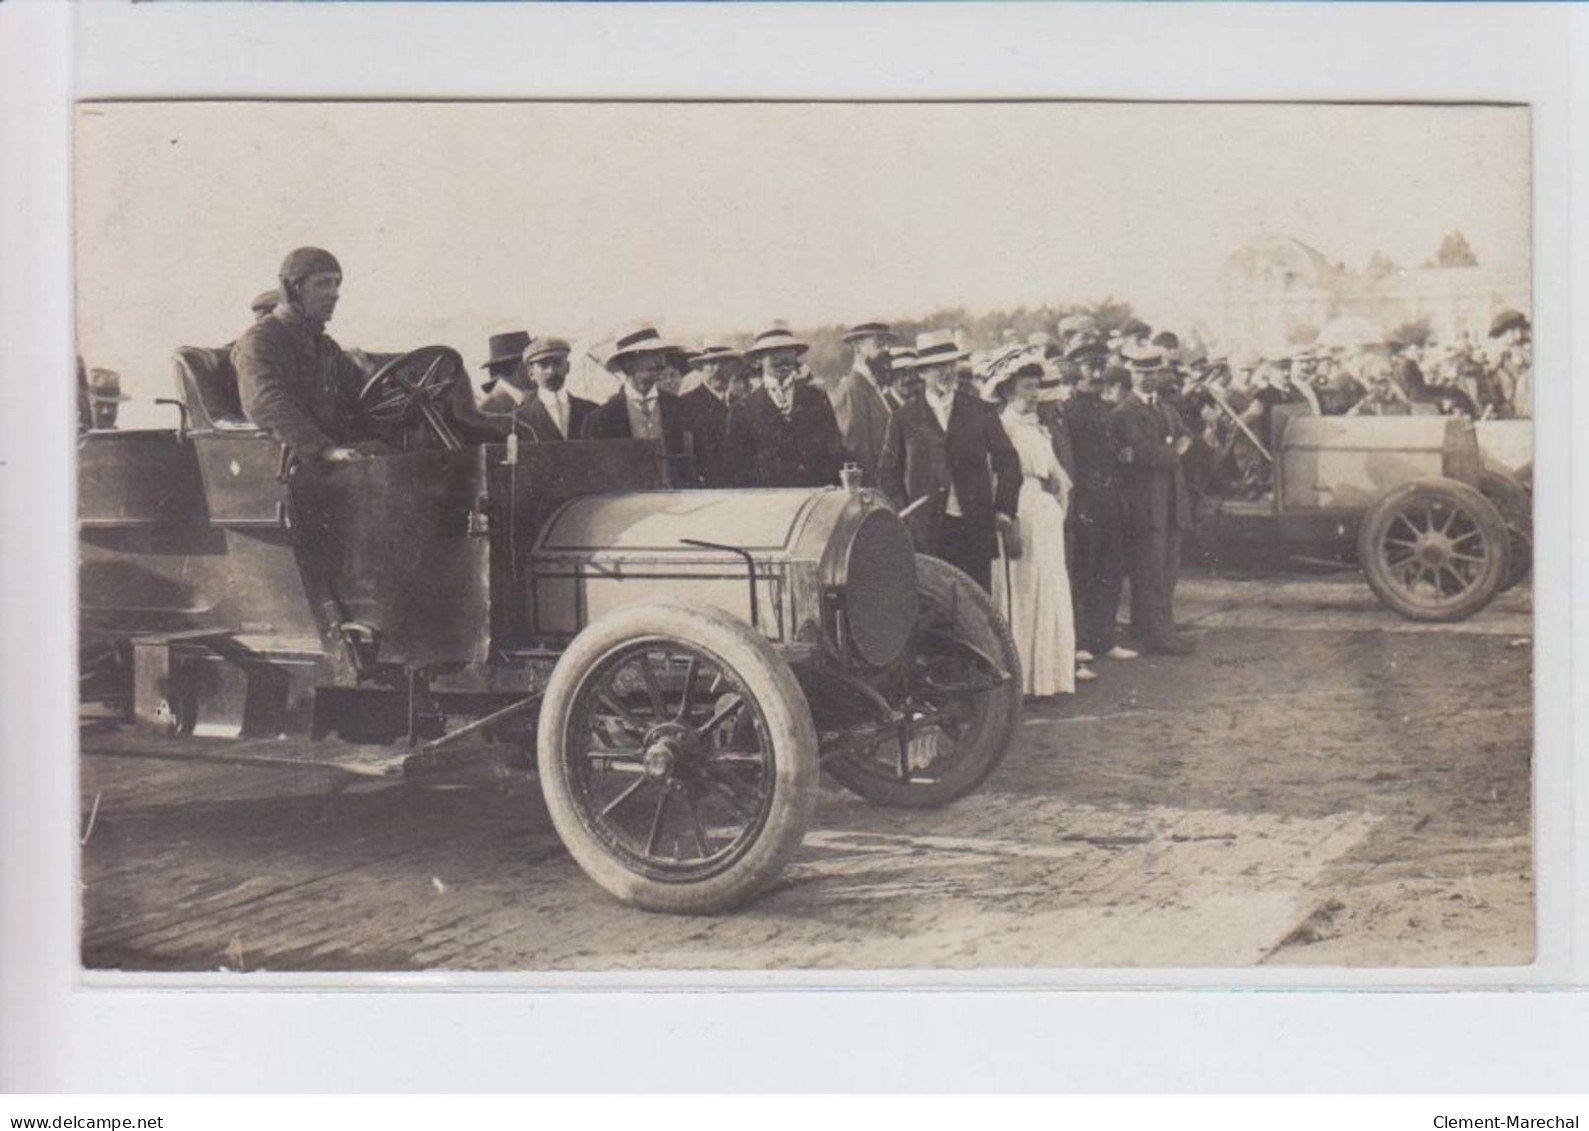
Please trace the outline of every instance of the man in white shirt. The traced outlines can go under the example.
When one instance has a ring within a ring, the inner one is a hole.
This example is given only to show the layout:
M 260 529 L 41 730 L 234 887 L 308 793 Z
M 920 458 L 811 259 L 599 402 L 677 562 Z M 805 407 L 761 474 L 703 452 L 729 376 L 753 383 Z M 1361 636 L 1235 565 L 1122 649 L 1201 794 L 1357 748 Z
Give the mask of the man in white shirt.
M 918 336 L 914 368 L 925 376 L 924 395 L 908 401 L 889 418 L 879 466 L 879 485 L 902 511 L 909 511 L 907 521 L 919 550 L 957 566 L 986 590 L 991 587 L 991 563 L 995 553 L 995 529 L 1003 530 L 1010 541 L 1020 539 L 1016 515 L 1021 476 L 1019 459 L 998 418 L 983 402 L 958 388 L 957 369 L 966 356 L 949 331 L 931 331 Z
M 555 442 L 579 438 L 586 419 L 597 407 L 595 403 L 569 394 L 566 385 L 569 368 L 570 344 L 562 338 L 548 337 L 533 341 L 524 357 L 526 371 L 534 383 L 534 393 L 517 413 L 519 429 L 538 442 Z
M 680 350 L 667 342 L 655 326 L 641 325 L 616 336 L 608 366 L 622 376 L 623 388 L 587 416 L 579 434 L 586 439 L 661 439 L 669 455 L 682 455 L 686 449 L 685 415 L 677 397 L 659 388 L 659 381 L 673 368 L 672 359 Z

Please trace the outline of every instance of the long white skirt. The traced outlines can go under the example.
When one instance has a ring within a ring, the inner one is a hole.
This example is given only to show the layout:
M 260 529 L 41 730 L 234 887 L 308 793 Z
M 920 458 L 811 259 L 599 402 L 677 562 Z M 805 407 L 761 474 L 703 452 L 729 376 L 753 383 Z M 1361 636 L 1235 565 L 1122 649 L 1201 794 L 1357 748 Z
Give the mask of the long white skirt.
M 1043 696 L 1075 692 L 1076 642 L 1070 585 L 1065 562 L 1064 511 L 1057 499 L 1042 488 L 1041 482 L 1028 477 L 1022 484 L 1017 508 L 1023 542 L 1023 556 L 1012 561 L 1001 558 L 993 562 L 993 597 L 1000 611 L 1008 618 L 1022 661 L 1024 693 L 1028 695 Z

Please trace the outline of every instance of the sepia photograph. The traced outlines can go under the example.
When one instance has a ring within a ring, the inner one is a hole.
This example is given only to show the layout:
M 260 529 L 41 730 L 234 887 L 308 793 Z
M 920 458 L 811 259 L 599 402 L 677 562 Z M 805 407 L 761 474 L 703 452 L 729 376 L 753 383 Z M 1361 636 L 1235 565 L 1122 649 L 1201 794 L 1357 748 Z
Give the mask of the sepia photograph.
M 82 101 L 73 113 L 78 562 L 80 962 L 88 972 L 273 974 L 1526 967 L 1535 955 L 1531 115 L 1527 105 L 1208 102 L 656 102 Z

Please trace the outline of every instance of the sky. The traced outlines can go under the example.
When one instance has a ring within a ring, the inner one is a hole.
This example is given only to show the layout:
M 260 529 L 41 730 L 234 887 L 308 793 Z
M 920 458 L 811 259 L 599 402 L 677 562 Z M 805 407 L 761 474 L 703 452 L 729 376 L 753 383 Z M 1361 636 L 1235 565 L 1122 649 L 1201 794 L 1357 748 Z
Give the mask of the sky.
M 170 354 L 177 346 L 226 344 L 249 323 L 248 301 L 272 284 L 284 253 L 304 243 L 332 249 L 344 266 L 343 298 L 328 332 L 344 345 L 386 352 L 444 342 L 478 366 L 490 333 L 517 328 L 589 342 L 639 318 L 655 319 L 673 336 L 749 332 L 780 318 L 796 326 L 918 316 L 958 304 L 977 310 L 1122 298 L 1155 325 L 1186 330 L 1211 307 L 1224 259 L 1254 236 L 1290 235 L 1353 267 L 1380 249 L 1405 266 L 1430 258 L 1445 233 L 1460 228 L 1482 262 L 1529 262 L 1529 122 L 1527 110 L 1466 107 L 1033 103 L 819 104 L 186 103 L 84 103 L 77 113 L 75 220 L 78 343 L 88 365 L 117 369 L 133 401 L 123 407 L 122 426 L 171 426 L 172 410 L 149 402 L 172 393 Z M 575 391 L 604 394 L 606 377 L 587 365 L 575 371 Z

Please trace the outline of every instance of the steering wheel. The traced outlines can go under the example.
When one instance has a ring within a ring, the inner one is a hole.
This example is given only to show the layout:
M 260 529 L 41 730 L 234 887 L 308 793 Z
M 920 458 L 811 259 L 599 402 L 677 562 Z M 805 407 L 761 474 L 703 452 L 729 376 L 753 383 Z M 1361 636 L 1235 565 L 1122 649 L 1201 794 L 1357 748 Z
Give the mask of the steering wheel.
M 433 345 L 408 352 L 388 362 L 370 377 L 359 393 L 357 404 L 367 418 L 378 424 L 389 425 L 400 424 L 418 414 L 446 449 L 455 451 L 463 446 L 440 410 L 438 403 L 464 380 L 465 368 L 460 355 L 450 347 Z

